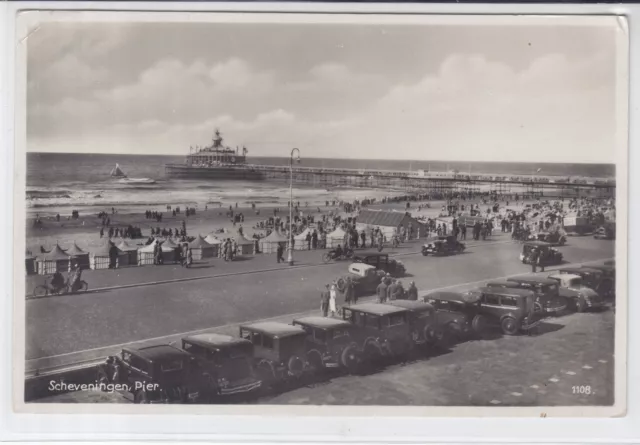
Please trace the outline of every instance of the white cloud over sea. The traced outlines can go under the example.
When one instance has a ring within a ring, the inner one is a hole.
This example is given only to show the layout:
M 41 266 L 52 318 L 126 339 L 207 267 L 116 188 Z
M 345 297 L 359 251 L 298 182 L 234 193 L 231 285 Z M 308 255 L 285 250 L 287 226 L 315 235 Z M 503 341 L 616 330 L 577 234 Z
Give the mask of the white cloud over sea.
M 286 156 L 291 147 L 299 147 L 305 156 L 450 160 L 475 160 L 568 161 L 614 162 L 616 114 L 615 30 L 606 28 L 497 27 L 458 27 L 456 34 L 448 27 L 408 27 L 383 33 L 375 27 L 228 25 L 222 29 L 213 25 L 65 25 L 47 24 L 29 38 L 28 88 L 28 148 L 32 151 L 94 152 L 145 154 L 187 154 L 190 145 L 206 145 L 217 126 L 222 130 L 230 146 L 246 144 L 252 156 Z

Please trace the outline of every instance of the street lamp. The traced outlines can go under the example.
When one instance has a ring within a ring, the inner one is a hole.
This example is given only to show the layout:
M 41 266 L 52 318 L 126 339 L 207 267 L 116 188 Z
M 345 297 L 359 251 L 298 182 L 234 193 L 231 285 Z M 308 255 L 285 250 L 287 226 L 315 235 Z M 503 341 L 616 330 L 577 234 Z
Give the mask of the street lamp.
M 293 218 L 292 210 L 293 208 L 293 170 L 294 154 L 297 150 L 298 155 L 296 161 L 296 162 L 300 163 L 300 150 L 297 148 L 293 148 L 291 152 L 290 159 L 290 201 L 289 205 L 290 215 L 289 233 L 288 254 L 288 264 L 292 267 L 294 263 L 293 256 L 293 230 L 292 232 Z

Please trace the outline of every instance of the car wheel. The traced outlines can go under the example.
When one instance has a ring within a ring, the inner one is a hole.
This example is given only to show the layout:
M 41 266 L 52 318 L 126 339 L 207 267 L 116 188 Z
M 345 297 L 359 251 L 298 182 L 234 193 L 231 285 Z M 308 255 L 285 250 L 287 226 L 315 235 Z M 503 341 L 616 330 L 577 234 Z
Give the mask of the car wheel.
M 332 259 L 332 256 L 328 253 L 324 253 L 326 254 L 323 254 L 322 258 L 325 263 L 329 263 Z
M 383 357 L 383 353 L 382 349 L 380 345 L 374 342 L 370 342 L 365 345 L 364 350 L 364 354 L 367 362 L 371 363 L 380 362 Z
M 484 331 L 486 327 L 487 323 L 487 321 L 485 317 L 481 315 L 476 315 L 473 319 L 471 324 L 474 334 L 474 335 L 481 336 Z
M 342 352 L 341 357 L 341 362 L 342 366 L 351 372 L 355 371 L 355 370 L 360 362 L 360 355 L 357 347 L 354 343 L 346 347 Z
M 310 350 L 307 355 L 307 359 L 313 371 L 314 372 L 318 372 L 323 371 L 324 367 L 321 353 L 317 350 Z
M 510 317 L 506 317 L 501 321 L 501 326 L 502 330 L 505 335 L 515 335 L 519 332 L 519 327 L 517 322 L 514 318 Z
M 287 367 L 289 374 L 296 378 L 298 378 L 303 374 L 305 366 L 304 361 L 300 357 L 296 356 L 291 356 L 288 362 Z

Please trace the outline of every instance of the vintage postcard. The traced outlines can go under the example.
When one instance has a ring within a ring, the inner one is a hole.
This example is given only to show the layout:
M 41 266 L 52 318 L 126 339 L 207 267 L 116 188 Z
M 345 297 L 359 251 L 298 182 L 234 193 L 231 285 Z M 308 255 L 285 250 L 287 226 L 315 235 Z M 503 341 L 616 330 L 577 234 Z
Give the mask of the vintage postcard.
M 479 16 L 353 14 L 33 12 L 19 14 L 16 38 L 16 177 L 15 364 L 15 409 L 24 412 L 293 414 L 357 415 L 472 416 L 621 416 L 626 410 L 628 35 L 624 19 L 612 16 Z

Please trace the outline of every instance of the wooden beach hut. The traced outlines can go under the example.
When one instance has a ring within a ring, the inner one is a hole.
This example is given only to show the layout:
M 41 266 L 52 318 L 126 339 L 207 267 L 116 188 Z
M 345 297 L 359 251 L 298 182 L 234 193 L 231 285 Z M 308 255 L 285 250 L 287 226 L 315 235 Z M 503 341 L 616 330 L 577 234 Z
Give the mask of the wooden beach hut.
M 72 261 L 78 264 L 81 269 L 90 269 L 90 264 L 89 253 L 84 251 L 78 247 L 76 243 L 74 242 L 71 248 L 67 249 L 65 253 L 70 256 Z
M 334 231 L 328 234 L 326 238 L 327 248 L 335 248 L 339 245 L 344 246 L 344 242 L 346 233 L 341 227 L 337 227 Z
M 139 249 L 138 250 L 138 265 L 154 265 L 154 258 L 155 246 L 159 243 L 163 254 L 163 260 L 165 263 L 170 262 L 175 262 L 175 256 L 177 251 L 175 247 L 165 246 L 165 242 L 160 241 L 155 238 L 153 242 Z
M 32 252 L 27 250 L 26 252 L 25 261 L 26 271 L 27 275 L 32 275 L 37 273 L 36 264 L 36 258 L 32 253 Z
M 187 246 L 192 250 L 192 256 L 193 260 L 200 260 L 206 258 L 210 258 L 216 256 L 218 245 L 214 245 L 207 243 L 205 239 L 199 235 Z
M 263 253 L 273 253 L 277 251 L 278 245 L 282 245 L 286 250 L 287 237 L 278 230 L 274 230 L 267 236 L 259 241 L 260 251 Z
M 100 269 L 117 268 L 128 264 L 128 258 L 126 253 L 117 248 L 115 244 L 108 239 L 107 238 L 102 245 L 91 251 L 89 256 L 91 269 Z
M 308 243 L 306 239 L 307 235 L 308 234 L 312 235 L 313 231 L 308 227 L 307 227 L 299 234 L 294 236 L 294 250 L 309 250 L 308 247 Z
M 63 249 L 57 244 L 50 251 L 41 255 L 36 261 L 38 274 L 45 275 L 53 274 L 55 272 L 66 272 L 70 270 L 70 263 L 71 257 L 65 253 Z
M 138 265 L 138 246 L 132 246 L 123 239 L 117 246 L 120 251 L 126 254 L 127 258 L 127 265 Z
M 228 237 L 233 241 L 235 241 L 238 247 L 237 250 L 236 255 L 249 255 L 253 254 L 255 249 L 254 246 L 255 244 L 253 240 L 248 239 L 238 232 L 237 232 Z

